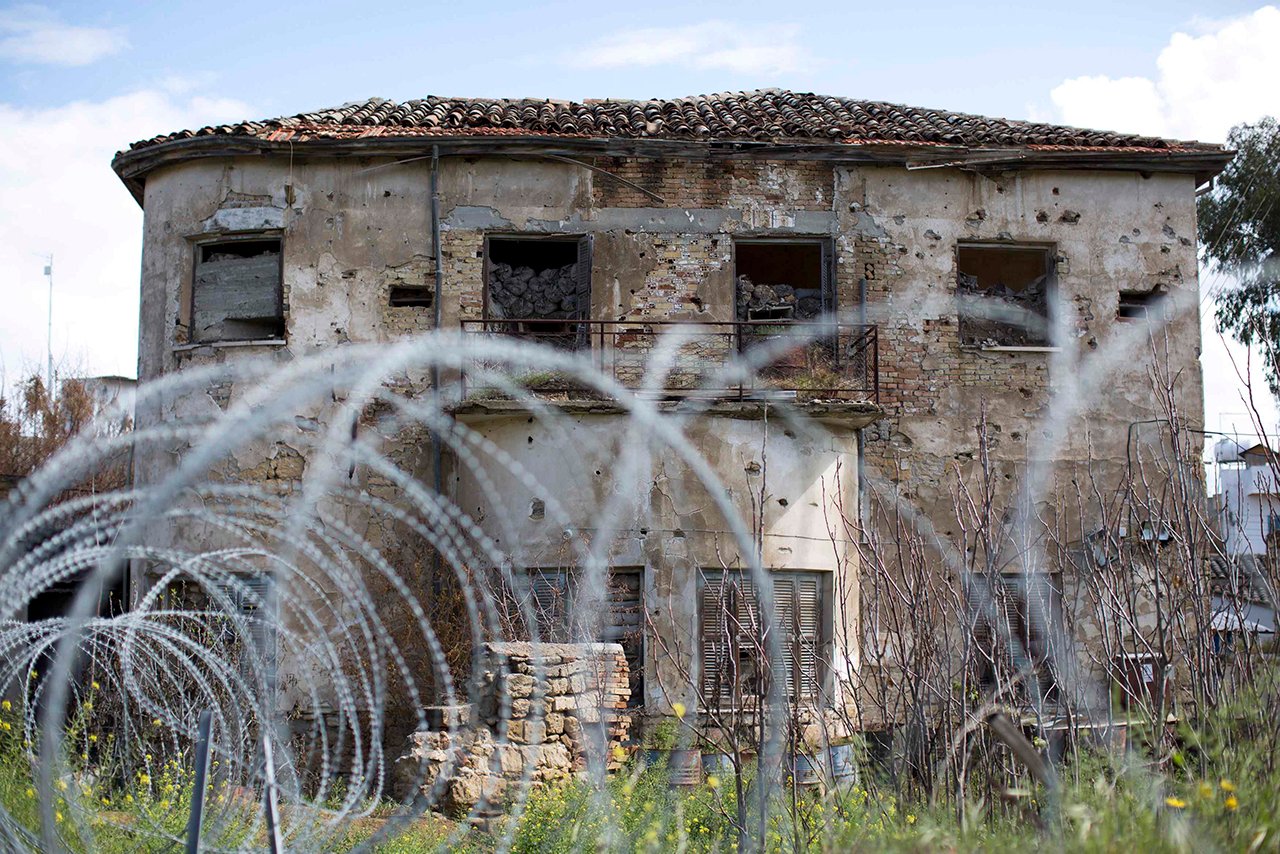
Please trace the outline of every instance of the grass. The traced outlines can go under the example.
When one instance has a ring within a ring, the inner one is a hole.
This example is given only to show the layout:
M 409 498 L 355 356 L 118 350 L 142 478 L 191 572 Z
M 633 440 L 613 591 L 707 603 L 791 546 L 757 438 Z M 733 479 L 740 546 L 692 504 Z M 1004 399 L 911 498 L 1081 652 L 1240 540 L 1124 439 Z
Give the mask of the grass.
M 1184 726 L 1170 748 L 1079 755 L 1061 769 L 1061 798 L 1050 802 L 1042 788 L 1009 786 L 994 800 L 912 797 L 876 768 L 864 766 L 858 782 L 829 791 L 780 789 L 767 808 L 762 841 L 753 811 L 747 847 L 791 851 L 1003 851 L 1052 847 L 1075 851 L 1129 851 L 1138 854 L 1209 850 L 1280 851 L 1280 734 L 1271 718 L 1277 684 L 1272 676 L 1260 690 L 1214 709 L 1195 727 Z M 633 766 L 598 788 L 581 779 L 534 789 L 521 811 L 499 820 L 489 833 L 464 829 L 436 815 L 416 817 L 372 849 L 387 854 L 444 850 L 492 852 L 509 833 L 514 852 L 627 851 L 735 851 L 739 842 L 733 781 L 712 777 L 693 789 L 671 789 L 664 769 Z M 46 798 L 62 843 L 68 849 L 142 854 L 174 850 L 183 834 L 192 790 L 181 758 L 152 761 L 147 753 L 128 777 L 90 761 L 96 755 L 86 719 L 93 715 L 89 704 L 68 728 L 66 743 L 79 750 L 81 765 L 57 780 Z M 10 820 L 38 834 L 41 807 L 15 707 L 0 703 L 0 801 Z M 204 837 L 208 847 L 262 849 L 256 798 L 216 789 L 209 794 L 214 819 Z M 384 829 L 397 813 L 394 804 L 372 804 L 321 841 L 310 841 L 310 850 L 348 852 Z

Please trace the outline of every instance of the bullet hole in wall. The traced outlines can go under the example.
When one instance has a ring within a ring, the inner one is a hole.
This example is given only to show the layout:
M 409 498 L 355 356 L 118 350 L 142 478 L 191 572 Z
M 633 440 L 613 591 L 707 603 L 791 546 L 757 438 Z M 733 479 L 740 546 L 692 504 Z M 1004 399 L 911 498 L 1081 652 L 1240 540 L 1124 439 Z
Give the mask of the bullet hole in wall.
M 777 501 L 778 504 L 783 507 L 787 507 L 789 504 L 788 500 L 784 498 L 779 498 Z
M 530 513 L 529 515 L 531 519 L 540 520 L 545 517 L 545 503 L 542 499 L 534 498 L 531 502 Z

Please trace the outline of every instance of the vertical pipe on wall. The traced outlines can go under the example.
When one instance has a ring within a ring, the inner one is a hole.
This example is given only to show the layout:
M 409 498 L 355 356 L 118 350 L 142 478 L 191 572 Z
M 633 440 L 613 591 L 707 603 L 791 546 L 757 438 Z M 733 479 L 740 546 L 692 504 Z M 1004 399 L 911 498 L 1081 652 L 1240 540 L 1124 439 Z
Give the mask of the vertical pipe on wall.
M 439 335 L 442 327 L 443 278 L 441 238 L 439 180 L 439 145 L 432 145 L 430 184 L 430 214 L 435 274 L 433 334 Z M 443 441 L 437 430 L 432 430 L 433 482 L 435 494 L 443 496 Z M 441 373 L 438 361 L 432 361 L 432 389 L 434 408 L 438 414 L 441 410 Z M 441 589 L 440 574 L 440 555 L 435 551 L 431 567 L 431 590 L 438 595 Z

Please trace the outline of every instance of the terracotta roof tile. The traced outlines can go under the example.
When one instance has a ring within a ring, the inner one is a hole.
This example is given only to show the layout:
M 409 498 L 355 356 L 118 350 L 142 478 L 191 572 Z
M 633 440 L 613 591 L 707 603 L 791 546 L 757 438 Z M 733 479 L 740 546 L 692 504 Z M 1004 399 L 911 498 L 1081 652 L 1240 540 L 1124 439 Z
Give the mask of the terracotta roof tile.
M 978 116 L 964 113 L 771 89 L 647 101 L 589 100 L 583 103 L 532 99 L 428 98 L 401 103 L 379 99 L 285 117 L 200 128 L 162 135 L 133 144 L 132 151 L 176 140 L 212 136 L 247 137 L 273 141 L 353 138 L 376 135 L 386 138 L 424 136 L 562 136 L 704 141 L 811 142 L 866 144 L 948 145 L 971 148 L 1054 147 L 1077 150 L 1221 151 L 1221 147 L 1151 137 Z

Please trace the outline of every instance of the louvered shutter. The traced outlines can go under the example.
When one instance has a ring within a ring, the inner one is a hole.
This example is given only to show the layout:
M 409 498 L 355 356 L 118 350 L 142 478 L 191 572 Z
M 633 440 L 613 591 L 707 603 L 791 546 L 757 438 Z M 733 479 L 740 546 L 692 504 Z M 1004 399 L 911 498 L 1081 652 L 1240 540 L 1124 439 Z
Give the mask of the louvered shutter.
M 699 624 L 702 698 L 706 708 L 715 709 L 726 706 L 733 700 L 730 685 L 731 674 L 730 655 L 733 646 L 730 635 L 730 615 L 736 607 L 732 592 L 723 573 L 707 573 L 704 577 L 700 593 Z
M 793 581 L 796 634 L 793 645 L 797 656 L 795 666 L 797 691 L 793 693 L 789 690 L 788 696 L 804 700 L 814 700 L 819 697 L 821 685 L 822 605 L 821 579 L 814 575 L 800 575 Z
M 834 317 L 838 309 L 834 281 L 834 248 L 831 241 L 823 241 L 821 251 L 821 306 L 824 316 Z
M 764 627 L 766 633 L 777 632 L 779 653 L 771 663 L 769 670 L 774 679 L 782 683 L 785 698 L 789 699 L 795 697 L 798 654 L 796 644 L 798 640 L 797 612 L 795 598 L 795 586 L 792 578 L 776 575 L 773 579 L 773 594 L 772 621 Z M 772 641 L 767 636 L 762 639 L 762 655 L 770 655 Z
M 544 642 L 564 642 L 568 640 L 567 634 L 568 592 L 567 576 L 564 572 L 534 570 L 529 573 L 530 593 L 530 606 L 533 618 L 536 622 L 540 639 Z
M 239 577 L 235 580 L 231 598 L 236 603 L 240 617 L 244 624 L 244 652 L 240 664 L 242 676 L 247 680 L 255 679 L 255 667 L 260 666 L 268 679 L 273 679 L 277 654 L 274 621 L 269 613 L 271 577 L 265 574 Z
M 734 639 L 735 654 L 733 660 L 735 668 L 733 683 L 734 689 L 733 702 L 739 705 L 745 697 L 763 697 L 768 687 L 766 682 L 768 671 L 766 660 L 768 653 L 768 645 L 764 633 L 769 628 L 764 621 L 757 589 L 752 582 L 738 572 L 732 575 L 732 587 L 735 597 L 736 625 L 730 628 Z
M 575 269 L 575 285 L 578 320 L 587 321 L 592 317 L 591 306 L 591 236 L 587 235 L 579 238 L 577 245 L 577 259 Z M 590 325 L 586 323 L 579 323 L 575 346 L 578 350 L 591 348 Z

